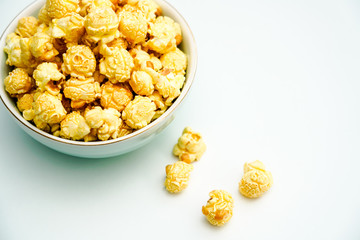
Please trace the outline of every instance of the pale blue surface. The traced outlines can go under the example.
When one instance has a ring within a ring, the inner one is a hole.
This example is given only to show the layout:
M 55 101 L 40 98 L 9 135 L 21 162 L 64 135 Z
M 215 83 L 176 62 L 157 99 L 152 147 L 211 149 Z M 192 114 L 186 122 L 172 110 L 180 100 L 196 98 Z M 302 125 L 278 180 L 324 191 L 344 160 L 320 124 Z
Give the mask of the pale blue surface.
M 150 144 L 129 154 L 108 159 L 81 159 L 61 154 L 40 145 L 19 129 L 1 105 L 0 112 L 0 240 L 39 240 L 146 239 L 240 239 L 360 239 L 360 182 L 359 178 L 360 158 L 360 115 L 359 111 L 360 93 L 360 5 L 358 1 L 280 1 L 208 1 L 172 0 L 168 1 L 179 10 L 188 22 L 194 33 L 198 44 L 199 60 L 197 76 L 189 97 L 178 112 L 175 121 Z M 204 135 L 208 149 L 200 162 L 195 163 L 188 189 L 178 195 L 170 195 L 163 188 L 165 165 L 175 161 L 171 150 L 182 130 L 187 124 Z M 261 159 L 274 175 L 274 187 L 259 200 L 244 199 L 237 191 L 237 185 L 242 175 L 243 162 Z M 223 228 L 214 228 L 208 224 L 201 213 L 201 207 L 208 199 L 208 192 L 214 189 L 225 189 L 232 193 L 235 203 L 233 219 Z M 17 13 L 32 1 L 28 0 L 0 0 L 0 31 L 4 30 L 7 24 Z

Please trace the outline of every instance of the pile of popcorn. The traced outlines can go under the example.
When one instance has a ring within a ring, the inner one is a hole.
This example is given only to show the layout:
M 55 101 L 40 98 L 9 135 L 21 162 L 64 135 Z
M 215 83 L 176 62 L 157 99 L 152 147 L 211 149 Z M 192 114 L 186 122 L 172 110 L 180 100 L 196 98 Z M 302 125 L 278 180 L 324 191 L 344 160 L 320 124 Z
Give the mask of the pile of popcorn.
M 164 184 L 167 191 L 171 193 L 178 193 L 184 190 L 188 185 L 190 177 L 190 173 L 194 168 L 191 163 L 200 159 L 206 150 L 206 146 L 201 134 L 192 130 L 190 127 L 186 127 L 175 145 L 173 149 L 173 153 L 180 160 L 172 164 L 167 165 L 165 169 L 166 173 L 166 178 Z M 261 196 L 270 189 L 273 183 L 273 178 L 271 172 L 266 170 L 264 165 L 261 161 L 257 160 L 253 162 L 244 164 L 244 174 L 239 184 L 239 192 L 244 196 L 248 198 L 257 198 Z M 214 190 L 209 193 L 210 198 L 202 208 L 202 212 L 206 217 L 209 223 L 216 226 L 222 226 L 232 218 L 233 214 L 234 200 L 230 193 L 224 190 Z
M 17 100 L 17 106 L 25 119 L 34 123 L 36 127 L 57 136 L 68 139 L 90 141 L 114 139 L 128 134 L 147 125 L 152 121 L 161 116 L 179 95 L 185 80 L 187 57 L 178 47 L 182 40 L 180 25 L 167 16 L 161 16 L 161 8 L 151 0 L 47 0 L 37 17 L 29 16 L 20 19 L 15 31 L 7 36 L 4 50 L 7 54 L 6 64 L 14 67 L 4 81 L 6 91 Z

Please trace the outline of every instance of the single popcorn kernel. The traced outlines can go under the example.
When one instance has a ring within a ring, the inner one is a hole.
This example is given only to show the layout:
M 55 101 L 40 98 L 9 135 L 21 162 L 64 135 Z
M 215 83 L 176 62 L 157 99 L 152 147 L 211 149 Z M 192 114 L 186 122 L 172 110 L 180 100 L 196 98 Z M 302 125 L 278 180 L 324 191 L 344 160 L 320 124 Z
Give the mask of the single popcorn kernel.
M 119 15 L 120 22 L 119 27 L 120 32 L 123 34 L 128 41 L 134 44 L 141 43 L 145 42 L 146 34 L 147 34 L 148 26 L 147 22 L 141 11 L 135 11 L 131 8 L 127 7 L 131 5 L 125 5 L 120 12 Z
M 76 13 L 71 13 L 70 15 L 59 19 L 54 19 L 50 25 L 51 36 L 55 38 L 64 38 L 66 43 L 78 43 L 85 31 L 84 22 L 84 18 L 80 15 Z
M 210 199 L 208 200 L 206 205 L 202 207 L 202 212 L 206 217 L 209 222 L 213 225 L 218 226 L 222 226 L 230 220 L 233 214 L 233 212 L 234 202 L 232 197 L 231 194 L 226 191 L 222 190 L 214 190 L 209 193 Z
M 152 102 L 150 98 L 146 97 L 143 97 L 138 95 L 137 97 L 126 106 L 122 113 L 122 118 L 126 123 L 126 124 L 135 129 L 139 129 L 144 127 L 150 123 L 152 119 L 155 114 L 156 107 L 155 103 Z
M 34 99 L 33 108 L 35 116 L 34 119 L 34 123 L 37 119 L 40 122 L 47 124 L 54 124 L 59 123 L 65 118 L 66 114 L 66 112 L 63 106 L 59 97 L 51 95 L 51 94 L 47 92 L 42 92 L 44 93 L 37 93 L 34 95 Z
M 182 75 L 175 75 L 172 73 L 167 71 L 165 71 L 169 69 L 165 69 L 161 74 L 157 74 L 157 76 L 155 76 L 145 69 L 148 73 L 154 76 L 155 82 L 155 88 L 166 100 L 166 105 L 170 106 L 172 103 L 172 101 L 180 95 L 180 91 L 182 87 L 185 80 L 185 77 Z
M 173 70 L 176 74 L 185 74 L 185 70 L 187 66 L 187 60 L 186 56 L 180 49 L 177 48 L 173 51 L 171 51 L 162 55 L 160 58 L 162 65 L 165 68 Z
M 28 38 L 34 35 L 37 31 L 37 27 L 38 27 L 40 23 L 39 22 L 36 18 L 32 16 L 27 16 L 29 17 L 24 17 L 19 20 L 18 23 L 16 31 L 15 29 L 15 33 L 16 33 L 22 37 L 24 37 Z
M 193 169 L 193 165 L 184 162 L 179 161 L 171 165 L 167 165 L 166 168 L 166 174 L 165 187 L 168 192 L 172 193 L 176 193 L 180 192 L 185 189 L 188 185 L 189 180 L 190 176 L 190 173 Z
M 19 96 L 17 102 L 17 106 L 20 112 L 22 112 L 24 111 L 32 108 L 33 99 L 33 95 L 32 93 L 28 93 Z
M 55 63 L 51 63 L 45 62 L 40 64 L 39 64 L 33 73 L 33 76 L 36 81 L 36 85 L 37 85 L 39 90 L 42 91 L 46 91 L 49 86 L 49 82 L 52 81 L 58 81 L 62 79 L 65 79 L 65 76 L 58 71 L 58 67 Z
M 178 139 L 178 143 L 174 146 L 173 151 L 174 156 L 178 156 L 180 160 L 185 162 L 187 163 L 191 163 L 200 159 L 206 149 L 206 146 L 200 133 L 194 132 L 190 127 L 186 127 L 183 131 L 182 136 Z
M 102 40 L 103 43 L 109 42 L 120 36 L 120 33 L 118 29 L 119 23 L 118 17 L 111 7 L 104 7 L 96 8 L 96 7 L 86 15 L 85 20 L 85 25 L 86 31 L 89 36 L 89 38 L 96 42 Z
M 67 98 L 71 99 L 71 107 L 74 108 L 79 108 L 85 105 L 85 104 L 93 102 L 96 99 L 100 97 L 100 84 L 97 82 L 95 82 L 94 78 L 79 79 L 75 78 L 71 78 L 65 82 L 64 87 L 64 96 Z
M 153 80 L 151 76 L 147 73 L 143 71 L 134 71 L 131 76 L 129 83 L 133 90 L 136 94 L 148 96 L 152 94 L 154 90 Z
M 45 8 L 50 18 L 61 18 L 67 16 L 72 13 L 75 12 L 79 12 L 80 8 L 79 7 L 79 0 L 47 0 L 46 3 Z
M 128 51 L 125 49 L 114 47 L 116 48 L 110 48 L 104 45 L 104 50 L 100 50 L 104 57 L 100 61 L 99 65 L 100 73 L 108 77 L 109 81 L 113 83 L 124 82 L 130 79 L 131 72 L 134 67 L 133 59 Z
M 21 94 L 29 92 L 32 88 L 34 84 L 33 85 L 33 80 L 24 69 L 20 68 L 17 68 L 10 72 L 8 76 L 4 79 L 5 89 L 9 94 Z
M 42 32 L 38 32 L 30 38 L 30 50 L 33 56 L 43 61 L 52 61 L 59 52 L 56 50 L 53 44 L 54 39 L 47 34 Z
M 7 53 L 8 57 L 6 61 L 6 64 L 12 66 L 14 66 L 20 68 L 27 68 L 26 64 L 23 61 L 21 57 L 21 53 L 22 53 L 21 49 L 20 40 L 21 39 L 20 36 L 14 33 L 10 33 L 6 38 L 6 44 L 4 48 L 4 51 Z
M 130 102 L 133 98 L 133 96 L 132 92 L 130 88 L 127 84 L 122 83 L 112 84 L 111 82 L 107 82 L 101 86 L 101 97 L 100 102 L 102 107 L 107 108 L 113 108 L 121 112 Z
M 269 190 L 273 183 L 273 178 L 271 172 L 265 170 L 265 166 L 261 161 L 257 160 L 251 163 L 244 163 L 244 174 L 239 184 L 239 189 L 240 193 L 246 197 L 251 198 L 255 198 L 259 197 Z
M 90 133 L 90 128 L 87 124 L 84 117 L 78 111 L 74 111 L 67 115 L 66 115 L 65 119 L 61 121 L 60 126 L 61 130 L 60 131 L 60 136 L 67 139 L 78 140 L 80 140 Z
M 63 59 L 62 70 L 64 74 L 69 74 L 73 77 L 76 77 L 80 79 L 84 79 L 92 76 L 96 69 L 96 60 L 94 54 L 91 49 L 87 46 L 83 45 L 74 45 L 69 47 L 65 54 L 63 54 Z

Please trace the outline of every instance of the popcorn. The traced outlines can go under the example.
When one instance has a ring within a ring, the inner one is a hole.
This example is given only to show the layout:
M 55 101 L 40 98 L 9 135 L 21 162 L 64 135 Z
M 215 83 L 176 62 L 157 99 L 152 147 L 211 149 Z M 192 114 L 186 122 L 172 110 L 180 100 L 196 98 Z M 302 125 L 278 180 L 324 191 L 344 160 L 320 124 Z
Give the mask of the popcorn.
M 173 151 L 174 156 L 178 156 L 180 160 L 185 162 L 187 163 L 191 163 L 200 159 L 206 149 L 206 146 L 200 133 L 194 132 L 190 127 L 186 127 L 183 131 L 183 132 L 182 136 L 178 139 L 178 143 L 174 146 Z
M 101 97 L 100 102 L 102 107 L 106 109 L 107 108 L 113 108 L 119 111 L 123 111 L 133 98 L 133 96 L 132 92 L 130 88 L 127 84 L 122 83 L 112 84 L 111 82 L 107 82 L 101 86 Z
M 166 179 L 164 184 L 167 191 L 171 193 L 176 193 L 180 192 L 185 189 L 188 185 L 189 180 L 190 176 L 190 173 L 193 169 L 193 165 L 180 161 L 177 162 L 171 165 L 167 165 L 166 168 Z
M 150 27 L 148 31 L 150 35 L 150 40 L 146 42 L 145 46 L 152 50 L 163 54 L 170 51 L 175 50 L 176 46 L 182 41 L 180 25 L 172 20 L 171 18 L 165 16 L 161 16 L 157 17 L 154 23 L 150 23 Z
M 118 17 L 114 11 L 109 7 L 101 7 L 99 8 L 95 8 L 86 15 L 85 20 L 85 25 L 86 31 L 90 39 L 96 42 L 102 40 L 104 43 L 109 42 L 120 36 L 120 33 L 118 29 L 119 23 Z
M 13 95 L 17 94 L 21 94 L 29 92 L 32 89 L 33 85 L 33 80 L 24 69 L 20 68 L 15 68 L 4 80 L 5 89 L 8 93 Z
M 69 74 L 73 77 L 79 78 L 80 79 L 84 79 L 92 76 L 96 69 L 96 60 L 94 54 L 88 46 L 82 45 L 74 45 L 69 47 L 65 54 L 63 54 L 63 61 L 62 70 L 64 74 Z
M 46 62 L 39 64 L 33 74 L 34 79 L 36 80 L 36 84 L 39 90 L 43 91 L 48 90 L 51 88 L 49 84 L 50 81 L 60 81 L 61 79 L 65 79 L 65 76 L 58 71 L 58 67 L 55 63 L 51 63 Z
M 134 100 L 129 103 L 125 108 L 122 114 L 122 118 L 126 123 L 126 124 L 135 129 L 139 129 L 144 127 L 150 123 L 152 119 L 155 114 L 156 106 L 149 97 L 136 96 Z
M 40 23 L 39 22 L 36 18 L 32 16 L 27 16 L 29 17 L 24 17 L 19 20 L 18 23 L 17 28 L 15 31 L 15 33 L 19 35 L 20 37 L 24 37 L 28 38 L 34 35 L 37 31 L 37 27 L 38 27 Z
M 134 44 L 141 43 L 145 42 L 146 34 L 147 34 L 148 26 L 147 22 L 141 11 L 135 11 L 129 6 L 131 5 L 125 5 L 121 10 L 118 15 L 120 20 L 119 29 L 120 31 L 125 37 L 128 41 Z
M 251 198 L 255 198 L 259 197 L 269 190 L 273 183 L 273 178 L 271 172 L 266 170 L 264 165 L 261 161 L 257 160 L 251 163 L 245 163 L 244 168 L 244 174 L 239 184 L 239 189 L 240 193 L 246 197 Z
M 233 214 L 233 210 L 234 202 L 232 196 L 227 191 L 221 190 L 214 190 L 209 193 L 210 199 L 208 200 L 206 205 L 202 207 L 202 212 L 206 217 L 209 222 L 213 225 L 218 226 L 222 226 L 230 220 Z
M 117 138 L 119 133 L 120 127 L 122 123 L 122 121 L 120 118 L 120 112 L 115 109 L 111 108 L 106 109 L 104 110 L 100 107 L 97 106 L 90 110 L 85 111 L 85 118 L 90 127 L 94 129 L 97 129 L 97 137 L 101 140 L 105 141 L 105 140 Z
M 5 79 L 5 88 L 13 98 L 17 98 L 16 104 L 25 119 L 32 122 L 38 128 L 56 136 L 74 140 L 88 141 L 105 140 L 121 137 L 145 126 L 162 115 L 179 95 L 185 78 L 186 56 L 177 46 L 181 41 L 180 26 L 169 17 L 159 16 L 162 8 L 151 0 L 46 0 L 39 12 L 37 18 L 33 16 L 24 17 L 19 20 L 15 31 L 7 35 L 4 50 L 7 54 L 6 64 L 15 68 Z
M 79 4 L 79 0 L 47 0 L 46 3 L 45 8 L 49 17 L 53 19 L 54 18 L 62 18 L 67 16 L 74 12 L 78 12 L 80 11 Z
M 51 38 L 48 34 L 40 32 L 38 32 L 30 38 L 29 46 L 30 44 L 30 50 L 33 56 L 43 61 L 52 61 L 59 52 L 54 48 L 53 43 L 53 38 Z
M 85 104 L 93 102 L 96 99 L 100 97 L 100 84 L 97 82 L 95 82 L 94 78 L 79 79 L 77 78 L 71 78 L 65 82 L 64 87 L 64 96 L 67 98 L 71 99 L 71 107 L 74 108 L 79 108 L 85 105 Z
M 84 22 L 84 18 L 80 15 L 76 13 L 71 13 L 70 15 L 62 18 L 56 19 L 54 19 L 50 25 L 51 32 L 51 36 L 54 38 L 64 38 L 66 42 L 71 43 L 78 43 L 85 31 Z
M 129 83 L 135 93 L 139 95 L 143 95 L 147 96 L 152 94 L 154 90 L 154 86 L 152 82 L 153 80 L 151 76 L 145 72 L 143 71 L 134 71 L 131 76 Z
M 65 119 L 61 121 L 60 126 L 61 130 L 60 131 L 60 136 L 67 139 L 78 140 L 80 140 L 90 133 L 90 128 L 87 124 L 84 117 L 81 115 L 79 111 L 75 111 L 66 115 Z
M 124 82 L 130 79 L 131 72 L 134 67 L 133 60 L 130 54 L 126 49 L 118 48 L 110 48 L 105 45 L 103 50 L 100 50 L 104 57 L 100 61 L 99 65 L 100 73 L 108 77 L 109 81 L 113 83 Z
M 185 70 L 187 67 L 187 60 L 186 56 L 180 49 L 176 48 L 175 50 L 168 52 L 164 54 L 160 57 L 161 63 L 164 68 L 170 69 L 176 74 L 180 74 L 184 75 L 185 74 Z

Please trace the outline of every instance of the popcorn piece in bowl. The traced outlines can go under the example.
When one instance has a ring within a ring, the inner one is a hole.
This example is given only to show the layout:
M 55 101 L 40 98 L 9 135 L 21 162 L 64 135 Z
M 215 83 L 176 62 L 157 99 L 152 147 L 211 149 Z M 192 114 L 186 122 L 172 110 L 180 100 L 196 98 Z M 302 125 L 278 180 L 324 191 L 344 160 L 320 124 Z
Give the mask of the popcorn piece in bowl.
M 96 69 L 96 60 L 94 54 L 91 49 L 87 46 L 83 45 L 74 45 L 69 47 L 65 54 L 63 55 L 63 59 L 62 70 L 64 74 L 69 74 L 73 77 L 78 77 L 76 78 L 84 79 L 92 76 Z
M 269 190 L 273 183 L 273 178 L 271 172 L 267 171 L 264 164 L 261 161 L 257 160 L 251 163 L 244 163 L 244 174 L 239 184 L 239 189 L 240 193 L 246 197 L 251 198 L 255 198 L 259 197 Z
M 37 58 L 42 61 L 50 61 L 54 60 L 55 56 L 59 54 L 59 53 L 55 48 L 53 44 L 54 39 L 47 34 L 42 32 L 38 32 L 30 38 L 30 42 L 29 42 L 31 54 L 36 58 Z
M 90 133 L 90 128 L 87 124 L 84 117 L 81 115 L 79 111 L 74 111 L 67 115 L 66 115 L 65 119 L 61 121 L 60 128 L 61 126 L 60 135 L 62 137 L 68 139 L 76 140 L 80 140 Z
M 54 18 L 61 18 L 69 15 L 74 12 L 79 12 L 80 10 L 79 4 L 79 0 L 47 0 L 46 2 L 45 9 L 49 17 L 53 19 Z
M 24 37 L 28 38 L 34 35 L 37 31 L 38 26 L 40 25 L 39 20 L 32 16 L 27 16 L 29 17 L 24 17 L 19 20 L 17 28 L 15 31 L 15 33 L 19 35 L 20 37 Z
M 149 74 L 144 71 L 133 71 L 130 81 L 129 80 L 130 85 L 135 93 L 139 95 L 141 95 L 148 96 L 152 94 L 154 90 L 153 80 L 152 78 Z
M 133 98 L 133 94 L 128 84 L 122 83 L 112 84 L 112 83 L 108 81 L 101 86 L 101 97 L 100 102 L 102 107 L 106 109 L 107 108 L 113 108 L 119 111 L 123 111 Z
M 185 189 L 188 185 L 189 180 L 190 176 L 190 173 L 193 169 L 193 165 L 180 161 L 178 161 L 171 165 L 167 165 L 166 168 L 166 175 L 165 186 L 166 190 L 170 192 L 171 193 L 176 193 L 180 192 Z
M 206 146 L 200 133 L 194 132 L 190 127 L 186 127 L 183 131 L 183 132 L 182 136 L 178 139 L 178 143 L 174 146 L 173 151 L 174 156 L 178 156 L 180 160 L 188 163 L 192 163 L 194 161 L 199 160 L 205 151 L 206 150 Z
M 36 81 L 36 86 L 37 84 L 38 89 L 42 91 L 49 90 L 50 87 L 49 84 L 50 81 L 60 81 L 61 79 L 65 79 L 65 76 L 58 70 L 58 66 L 54 63 L 46 62 L 39 64 L 33 73 L 33 76 Z
M 150 123 L 152 119 L 155 114 L 156 107 L 155 103 L 152 102 L 150 98 L 147 97 L 137 96 L 136 95 L 135 99 L 130 102 L 125 108 L 122 114 L 122 118 L 126 123 L 128 125 L 134 129 L 139 129 L 144 127 Z
M 65 82 L 64 87 L 64 96 L 67 98 L 71 99 L 71 107 L 74 108 L 80 108 L 84 106 L 86 104 L 91 103 L 96 100 L 94 99 L 100 98 L 101 92 L 100 88 L 100 84 L 97 82 L 95 82 L 94 78 L 90 77 L 85 79 L 71 78 Z
M 185 70 L 187 66 L 187 59 L 185 54 L 178 48 L 175 49 L 175 50 L 168 52 L 162 55 L 160 59 L 163 67 L 169 69 L 170 69 L 176 74 L 180 74 L 184 75 L 185 74 Z
M 32 88 L 34 84 L 33 80 L 23 68 L 17 68 L 10 72 L 9 74 L 4 80 L 5 88 L 7 92 L 14 95 L 17 94 L 21 94 L 29 92 Z
M 85 21 L 83 17 L 77 13 L 71 13 L 71 14 L 65 17 L 57 19 L 53 19 L 53 20 L 50 24 L 50 28 L 51 36 L 55 38 L 64 38 L 66 42 L 71 43 L 78 43 L 85 31 L 84 22 Z
M 222 190 L 214 190 L 209 193 L 210 199 L 208 200 L 206 205 L 202 207 L 202 212 L 206 217 L 209 222 L 213 225 L 218 226 L 222 226 L 226 223 L 232 218 L 233 212 L 234 202 L 232 197 L 231 194 L 226 191 Z

